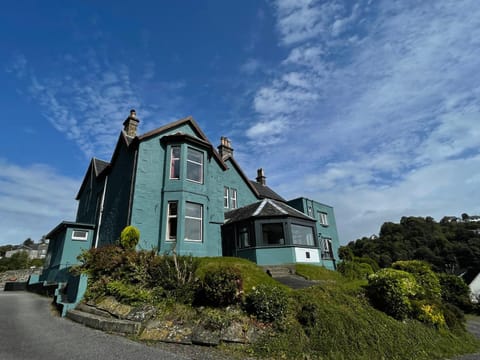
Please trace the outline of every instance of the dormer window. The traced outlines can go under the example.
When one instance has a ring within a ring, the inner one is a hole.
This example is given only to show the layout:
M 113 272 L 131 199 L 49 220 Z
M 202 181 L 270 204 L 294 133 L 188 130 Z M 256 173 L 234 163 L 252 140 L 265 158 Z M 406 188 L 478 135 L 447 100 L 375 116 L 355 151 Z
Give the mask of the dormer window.
M 202 152 L 189 147 L 187 151 L 187 180 L 196 182 L 201 183 L 203 182 L 203 154 Z
M 181 150 L 180 146 L 172 146 L 171 151 L 170 175 L 170 179 L 179 179 L 180 177 L 180 156 Z

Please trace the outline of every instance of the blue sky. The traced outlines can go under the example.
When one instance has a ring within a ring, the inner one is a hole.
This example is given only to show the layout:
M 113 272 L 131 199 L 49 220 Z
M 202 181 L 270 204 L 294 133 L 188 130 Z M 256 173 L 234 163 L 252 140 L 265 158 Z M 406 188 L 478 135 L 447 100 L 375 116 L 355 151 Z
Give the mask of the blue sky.
M 399 1 L 388 0 L 342 1 L 284 0 L 260 1 L 134 1 L 11 1 L 3 4 L 0 16 L 0 106 L 2 110 L 0 153 L 0 244 L 17 244 L 30 237 L 36 241 L 63 220 L 74 220 L 76 209 L 75 197 L 91 157 L 109 160 L 124 119 L 132 108 L 136 109 L 142 133 L 191 114 L 215 146 L 222 135 L 231 138 L 237 159 L 248 176 L 254 179 L 257 167 L 264 167 L 268 185 L 287 198 L 305 196 L 334 206 L 342 244 L 377 232 L 384 221 L 398 221 L 403 215 L 432 216 L 439 221 L 443 215 L 479 214 L 480 172 L 480 5 L 477 0 Z

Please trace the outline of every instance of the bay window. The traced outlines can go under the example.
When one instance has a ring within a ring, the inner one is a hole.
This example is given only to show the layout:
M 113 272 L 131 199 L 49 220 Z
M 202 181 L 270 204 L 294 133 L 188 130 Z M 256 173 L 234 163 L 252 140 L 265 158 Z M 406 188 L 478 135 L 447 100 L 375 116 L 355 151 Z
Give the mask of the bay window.
M 185 240 L 190 241 L 202 241 L 203 225 L 203 207 L 201 204 L 186 202 L 185 211 Z

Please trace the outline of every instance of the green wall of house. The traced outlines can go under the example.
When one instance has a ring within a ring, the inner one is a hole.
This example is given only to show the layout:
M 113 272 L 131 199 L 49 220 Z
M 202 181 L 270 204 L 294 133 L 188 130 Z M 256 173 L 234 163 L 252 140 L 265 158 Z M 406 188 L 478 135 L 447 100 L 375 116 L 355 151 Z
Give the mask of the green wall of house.
M 178 254 L 190 254 L 196 256 L 222 256 L 221 235 L 221 226 L 224 221 L 224 212 L 230 209 L 224 207 L 224 186 L 237 190 L 237 208 L 246 205 L 256 200 L 255 195 L 242 179 L 240 174 L 231 162 L 229 167 L 226 171 L 212 153 L 210 147 L 187 140 L 180 142 L 166 142 L 160 140 L 165 136 L 181 133 L 196 136 L 196 132 L 188 123 L 165 132 L 141 141 L 139 145 L 131 224 L 139 228 L 141 235 L 139 247 L 145 249 L 158 249 L 160 253 L 170 252 L 174 247 Z M 185 207 L 187 202 L 201 204 L 203 211 L 203 222 L 202 241 L 185 241 Z M 203 153 L 203 183 L 186 180 L 187 164 L 185 160 L 189 147 Z M 178 205 L 177 222 L 177 242 L 167 241 L 167 225 L 168 203 L 176 200 Z M 171 146 L 180 146 L 180 156 L 181 162 L 179 179 L 170 179 Z
M 89 224 L 81 224 L 64 222 L 60 224 L 57 231 L 53 232 L 51 237 L 49 237 L 49 245 L 47 253 L 47 261 L 45 265 L 45 269 L 40 278 L 41 281 L 52 282 L 63 282 L 67 281 L 69 275 L 68 271 L 69 267 L 79 263 L 77 257 L 83 250 L 87 250 L 91 248 L 94 231 L 94 226 Z M 87 231 L 87 235 L 86 240 L 77 240 L 73 239 L 73 230 Z
M 335 269 L 335 262 L 338 261 L 338 256 L 339 240 L 333 207 L 320 203 L 316 201 L 301 197 L 299 198 L 288 201 L 289 205 L 316 219 L 317 234 L 319 242 L 319 248 L 321 253 L 324 252 L 322 246 L 325 239 L 331 239 L 334 258 L 332 259 L 322 257 L 322 265 L 330 269 Z M 327 225 L 322 225 L 320 217 L 320 213 L 327 214 Z

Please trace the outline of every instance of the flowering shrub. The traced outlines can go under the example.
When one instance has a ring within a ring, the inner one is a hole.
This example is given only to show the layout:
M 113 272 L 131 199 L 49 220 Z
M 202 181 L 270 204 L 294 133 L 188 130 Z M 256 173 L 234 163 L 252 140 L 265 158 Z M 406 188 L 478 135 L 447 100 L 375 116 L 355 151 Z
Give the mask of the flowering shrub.
M 427 324 L 430 324 L 439 327 L 443 327 L 446 323 L 445 318 L 441 309 L 436 305 L 423 302 L 419 302 L 421 303 L 415 304 L 415 312 L 414 317 L 418 320 Z
M 259 285 L 258 287 L 254 288 L 246 298 L 246 311 L 256 316 L 260 320 L 270 322 L 281 320 L 285 316 L 287 308 L 288 300 L 287 295 L 284 290 L 278 287 L 269 285 Z
M 430 265 L 422 261 L 416 260 L 412 260 L 408 261 L 398 261 L 392 264 L 392 268 L 398 270 L 402 270 L 412 274 L 419 285 L 419 292 L 414 296 L 418 299 L 427 299 L 436 302 L 440 301 L 441 297 L 441 288 L 439 280 L 436 274 L 431 269 Z
M 412 308 L 411 300 L 420 292 L 420 288 L 413 275 L 405 271 L 390 269 L 391 268 L 383 269 L 368 277 L 368 284 L 366 287 L 366 292 L 373 306 L 380 310 L 397 319 L 402 320 L 406 318 L 411 314 Z

